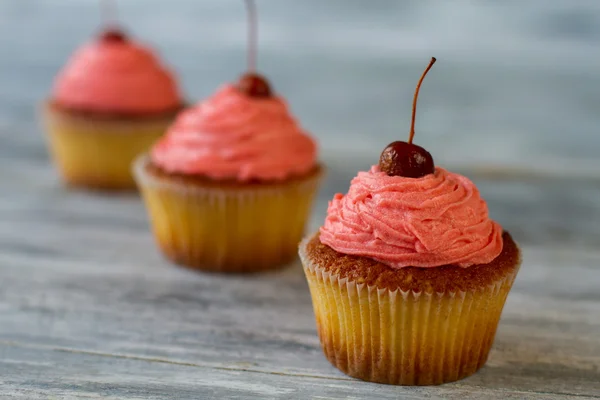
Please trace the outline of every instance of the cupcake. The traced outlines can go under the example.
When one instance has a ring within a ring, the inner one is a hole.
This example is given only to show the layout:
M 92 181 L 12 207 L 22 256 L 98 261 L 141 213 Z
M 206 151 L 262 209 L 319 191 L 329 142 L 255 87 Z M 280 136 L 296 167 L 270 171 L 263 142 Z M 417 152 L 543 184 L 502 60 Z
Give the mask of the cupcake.
M 156 240 L 164 253 L 175 262 L 193 268 L 225 272 L 251 272 L 275 268 L 294 259 L 323 169 L 316 161 L 316 147 L 314 142 L 290 115 L 284 100 L 280 96 L 256 97 L 245 92 L 238 85 L 226 84 L 210 97 L 182 113 L 147 155 L 140 157 L 134 165 L 135 176 L 146 203 Z
M 411 133 L 409 142 L 394 142 L 383 151 L 379 163 L 354 178 L 346 195 L 337 194 L 330 203 L 324 224 L 319 231 L 303 240 L 299 251 L 311 292 L 319 337 L 326 357 L 336 367 L 346 374 L 366 381 L 402 385 L 431 385 L 454 381 L 475 373 L 486 362 L 505 301 L 520 266 L 520 251 L 509 233 L 489 217 L 487 206 L 476 187 L 468 178 L 435 166 L 431 155 L 422 147 L 412 144 L 416 98 L 423 74 L 415 95 Z
M 50 150 L 64 180 L 71 185 L 102 189 L 119 189 L 136 188 L 129 166 L 136 156 L 146 151 L 165 131 L 181 108 L 183 102 L 172 74 L 159 61 L 150 49 L 129 38 L 119 29 L 107 29 L 96 38 L 77 50 L 55 79 L 51 97 L 44 103 L 43 114 Z
M 315 143 L 292 116 L 284 99 L 275 93 L 266 79 L 253 71 L 255 37 L 249 46 L 250 72 L 243 75 L 237 83 L 223 85 L 211 96 L 180 114 L 164 136 L 153 147 L 148 155 L 141 156 L 133 166 L 136 179 L 146 204 L 156 240 L 165 255 L 177 263 L 191 268 L 222 272 L 254 272 L 277 268 L 296 258 L 297 250 L 323 170 L 316 157 L 317 151 Z M 249 1 L 251 25 L 255 25 L 253 4 Z

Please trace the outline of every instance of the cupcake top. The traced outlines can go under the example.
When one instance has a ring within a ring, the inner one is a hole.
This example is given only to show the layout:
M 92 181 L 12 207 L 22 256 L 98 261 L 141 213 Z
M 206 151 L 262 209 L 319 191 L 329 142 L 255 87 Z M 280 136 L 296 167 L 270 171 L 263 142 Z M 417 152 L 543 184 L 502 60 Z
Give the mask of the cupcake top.
M 221 87 L 210 97 L 180 114 L 165 136 L 158 141 L 151 151 L 151 159 L 153 164 L 170 173 L 205 176 L 217 180 L 230 179 L 244 182 L 251 181 L 278 181 L 308 173 L 316 164 L 316 144 L 301 128 L 297 122 L 291 115 L 285 100 L 276 95 L 260 96 L 251 95 L 230 83 Z
M 423 79 L 436 61 L 433 57 L 417 84 L 413 102 L 411 127 L 408 142 L 396 141 L 387 146 L 381 154 L 379 164 L 374 166 L 367 172 L 360 172 L 352 181 L 347 195 L 337 194 L 329 204 L 327 217 L 320 233 L 320 242 L 341 253 L 368 257 L 394 268 L 413 267 L 427 268 L 454 265 L 462 267 L 491 263 L 503 250 L 502 227 L 489 218 L 487 205 L 472 182 L 465 177 L 435 166 L 432 155 L 420 146 L 413 144 L 417 98 Z
M 463 267 L 489 263 L 501 253 L 503 245 L 501 226 L 489 218 L 487 205 L 472 182 L 465 177 L 437 167 L 433 173 L 417 178 L 398 176 L 390 176 L 375 165 L 367 172 L 360 172 L 352 181 L 347 195 L 337 194 L 329 204 L 327 217 L 320 233 L 320 241 L 341 253 L 370 257 L 393 268 L 412 267 L 434 267 L 451 264 Z
M 53 100 L 59 105 L 69 110 L 126 115 L 144 115 L 176 110 L 182 103 L 176 82 L 170 71 L 160 63 L 151 50 L 125 36 L 122 32 L 115 30 L 107 30 L 99 37 L 84 45 L 76 51 L 55 79 L 52 95 Z

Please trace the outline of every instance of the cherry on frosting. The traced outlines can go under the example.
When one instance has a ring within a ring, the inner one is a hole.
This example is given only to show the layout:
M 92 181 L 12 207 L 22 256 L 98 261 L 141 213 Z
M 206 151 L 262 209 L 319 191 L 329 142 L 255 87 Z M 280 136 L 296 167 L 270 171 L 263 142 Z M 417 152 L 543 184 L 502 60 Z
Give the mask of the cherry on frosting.
M 103 30 L 100 35 L 100 40 L 106 42 L 122 43 L 127 41 L 127 37 L 125 33 L 119 28 L 112 27 Z
M 241 76 L 238 82 L 237 86 L 240 91 L 251 97 L 264 98 L 270 97 L 272 94 L 272 92 L 269 84 L 265 77 L 257 73 L 252 72 L 248 72 Z
M 246 0 L 247 13 L 248 17 L 248 72 L 241 76 L 237 84 L 237 88 L 243 93 L 251 97 L 260 98 L 267 98 L 272 96 L 272 90 L 266 78 L 256 72 L 257 35 L 257 17 L 256 6 L 253 0 Z
M 379 169 L 390 176 L 400 176 L 412 178 L 419 178 L 435 172 L 435 168 L 433 159 L 430 153 L 422 147 L 412 143 L 415 132 L 414 128 L 415 124 L 416 108 L 418 95 L 422 81 L 428 72 L 437 60 L 433 57 L 422 75 L 416 87 L 413 102 L 411 126 L 409 138 L 408 142 L 400 141 L 396 141 L 388 145 L 381 154 L 379 162 Z
M 430 153 L 420 146 L 401 141 L 395 141 L 388 145 L 381 154 L 379 162 L 380 170 L 385 172 L 390 176 L 400 176 L 414 178 L 418 178 L 429 174 L 434 173 L 435 169 L 433 159 Z

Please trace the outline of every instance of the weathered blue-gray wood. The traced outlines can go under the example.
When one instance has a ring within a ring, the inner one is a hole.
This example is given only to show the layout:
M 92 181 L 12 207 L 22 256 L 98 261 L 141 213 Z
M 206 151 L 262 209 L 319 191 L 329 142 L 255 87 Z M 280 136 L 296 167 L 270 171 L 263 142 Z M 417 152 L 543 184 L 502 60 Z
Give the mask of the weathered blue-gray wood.
M 451 5 L 381 1 L 370 3 L 341 1 L 261 2 L 261 65 L 284 94 L 303 123 L 320 138 L 329 172 L 310 226 L 314 230 L 323 218 L 327 201 L 336 192 L 343 192 L 356 172 L 376 162 L 381 146 L 407 133 L 409 107 L 416 78 L 431 54 L 440 59 L 423 87 L 418 124 L 419 142 L 430 149 L 438 163 L 473 177 L 490 206 L 491 212 L 522 244 L 525 262 L 508 300 L 488 364 L 480 373 L 460 382 L 429 388 L 408 388 L 369 384 L 348 378 L 327 363 L 319 348 L 308 291 L 298 262 L 279 272 L 247 277 L 227 277 L 194 273 L 171 265 L 156 251 L 141 201 L 135 194 L 109 195 L 63 189 L 47 157 L 34 112 L 50 89 L 51 79 L 73 48 L 97 28 L 96 2 L 25 0 L 0 1 L 0 398 L 33 399 L 107 398 L 111 399 L 296 398 L 600 399 L 600 173 L 597 105 L 600 99 L 599 3 L 558 1 L 545 4 L 455 2 Z M 189 98 L 198 99 L 243 70 L 245 19 L 240 1 L 119 1 L 122 18 L 133 32 L 153 43 L 179 72 Z
M 164 384 L 184 399 L 195 389 L 209 396 L 240 394 L 262 397 L 330 393 L 326 397 L 353 395 L 360 398 L 375 387 L 383 398 L 397 395 L 490 398 L 513 395 L 517 398 L 558 398 L 569 395 L 600 397 L 600 297 L 597 290 L 600 279 L 600 252 L 594 249 L 599 237 L 590 222 L 588 231 L 583 230 L 589 216 L 597 215 L 599 206 L 589 199 L 598 198 L 597 189 L 560 180 L 532 181 L 479 179 L 498 219 L 513 227 L 523 246 L 525 261 L 514 289 L 509 298 L 488 367 L 469 379 L 439 388 L 415 389 L 374 386 L 351 380 L 330 366 L 321 353 L 315 331 L 309 295 L 298 263 L 283 271 L 251 277 L 227 277 L 195 273 L 169 265 L 154 248 L 142 204 L 135 195 L 101 195 L 63 189 L 49 166 L 41 165 L 19 165 L 0 203 L 0 266 L 0 343 L 12 361 L 3 365 L 2 376 L 19 375 L 24 380 L 11 382 L 12 390 L 23 388 L 29 396 L 33 393 L 77 394 L 102 393 L 102 380 L 120 398 L 162 398 Z M 52 368 L 33 373 L 28 364 L 44 361 L 50 352 L 52 357 L 77 357 L 69 353 L 84 353 L 86 360 L 81 366 L 65 359 L 65 374 L 72 376 L 73 387 L 43 385 Z M 328 190 L 342 190 L 345 184 L 334 166 L 329 177 L 331 186 L 321 198 L 313 227 L 322 219 Z M 156 382 L 149 371 L 171 369 L 166 383 Z M 281 379 L 290 393 L 267 392 L 271 386 L 282 387 Z M 187 376 L 196 376 L 178 390 L 176 382 L 187 381 Z M 2 161 L 2 171 L 19 163 Z M 588 191 L 588 202 L 582 200 L 581 192 Z M 128 366 L 122 370 L 115 366 L 125 362 Z M 100 376 L 90 381 L 90 374 Z M 229 390 L 223 382 L 232 383 Z
M 488 399 L 540 400 L 545 399 L 589 399 L 593 397 L 578 395 L 556 395 L 551 393 L 522 391 L 508 388 L 493 389 L 483 386 L 468 386 L 462 385 L 421 388 L 395 387 L 365 383 L 359 385 L 347 378 L 333 379 L 324 377 L 300 374 L 296 375 L 248 370 L 242 365 L 238 367 L 213 368 L 189 363 L 180 363 L 163 360 L 118 356 L 61 349 L 24 347 L 0 344 L 0 368 L 3 393 L 9 398 L 30 399 L 36 398 L 65 399 L 93 398 L 112 399 L 224 399 L 308 399 L 403 399 L 416 400 L 436 398 L 473 400 Z M 72 375 L 74 369 L 80 370 L 78 377 Z

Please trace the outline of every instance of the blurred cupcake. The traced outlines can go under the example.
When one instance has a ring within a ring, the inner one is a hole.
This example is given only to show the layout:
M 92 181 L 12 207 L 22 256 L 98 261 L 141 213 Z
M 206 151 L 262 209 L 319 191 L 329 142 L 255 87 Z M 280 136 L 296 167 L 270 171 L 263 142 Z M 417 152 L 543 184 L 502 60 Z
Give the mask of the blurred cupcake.
M 431 155 L 423 148 L 412 144 L 413 128 L 408 142 L 394 142 L 383 151 L 379 163 L 366 172 L 361 172 L 353 179 L 347 195 L 337 194 L 330 203 L 324 225 L 319 232 L 305 239 L 300 246 L 300 255 L 311 292 L 318 331 L 324 353 L 332 364 L 348 375 L 368 381 L 404 385 L 431 385 L 458 380 L 474 373 L 486 362 L 505 301 L 520 266 L 520 251 L 510 235 L 488 217 L 488 208 L 475 186 L 469 179 L 435 166 Z
M 129 167 L 135 157 L 149 148 L 164 132 L 182 106 L 183 102 L 172 74 L 157 59 L 152 51 L 129 38 L 120 30 L 108 29 L 98 37 L 77 50 L 56 78 L 51 96 L 44 106 L 44 121 L 47 131 L 51 153 L 65 181 L 72 185 L 103 189 L 123 189 L 136 187 Z
M 182 113 L 164 137 L 157 142 L 148 156 L 139 157 L 134 166 L 134 172 L 147 206 L 156 240 L 164 253 L 175 262 L 193 268 L 225 272 L 252 272 L 279 267 L 296 257 L 297 245 L 303 234 L 304 228 L 323 169 L 316 161 L 316 147 L 314 141 L 304 132 L 290 115 L 285 100 L 268 92 L 268 96 L 251 95 L 244 87 L 228 84 L 223 86 L 211 97 Z
M 266 79 L 255 72 L 257 33 L 256 10 L 253 1 L 247 0 L 249 23 L 248 70 L 237 83 L 223 85 L 212 96 L 180 114 L 165 136 L 155 144 L 149 155 L 139 157 L 133 167 L 136 179 L 144 198 L 157 242 L 164 253 L 176 263 L 192 268 L 220 272 L 256 272 L 280 267 L 294 259 L 324 169 L 317 161 L 316 144 L 291 115 L 285 100 L 274 92 Z

